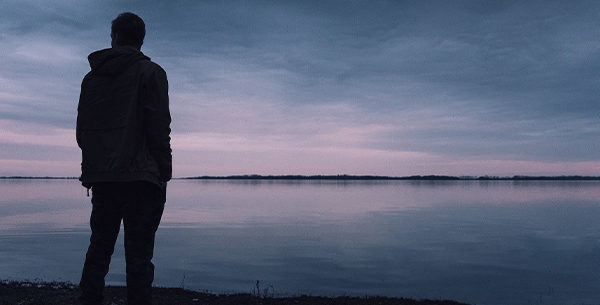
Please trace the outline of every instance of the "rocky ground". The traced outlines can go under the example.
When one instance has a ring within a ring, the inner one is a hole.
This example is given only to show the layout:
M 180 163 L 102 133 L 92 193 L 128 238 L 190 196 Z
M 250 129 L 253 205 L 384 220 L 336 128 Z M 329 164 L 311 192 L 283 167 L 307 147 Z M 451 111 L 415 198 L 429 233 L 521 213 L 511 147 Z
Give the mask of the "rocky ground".
M 263 297 L 250 294 L 230 294 L 220 295 L 186 290 L 179 288 L 155 288 L 153 292 L 154 296 L 154 305 L 281 305 L 285 304 L 302 305 L 361 305 L 365 304 L 382 305 L 465 305 L 467 304 L 444 300 L 416 300 L 400 298 L 374 297 L 331 297 L 308 296 L 284 297 Z M 41 282 L 23 282 L 5 281 L 0 283 L 0 305 L 77 305 L 78 288 L 71 283 L 53 282 L 49 283 Z M 105 305 L 126 305 L 126 294 L 125 287 L 116 287 L 108 286 L 105 291 Z

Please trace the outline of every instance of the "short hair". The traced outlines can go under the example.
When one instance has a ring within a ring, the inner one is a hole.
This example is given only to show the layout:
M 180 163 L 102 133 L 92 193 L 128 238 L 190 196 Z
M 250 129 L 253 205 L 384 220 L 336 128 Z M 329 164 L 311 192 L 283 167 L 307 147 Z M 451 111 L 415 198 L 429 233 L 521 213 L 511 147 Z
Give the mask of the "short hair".
M 119 45 L 128 45 L 138 47 L 142 46 L 145 35 L 145 24 L 143 20 L 138 16 L 130 12 L 125 12 L 120 14 L 112 21 L 111 32 L 111 38 L 114 34 L 118 34 L 116 42 Z

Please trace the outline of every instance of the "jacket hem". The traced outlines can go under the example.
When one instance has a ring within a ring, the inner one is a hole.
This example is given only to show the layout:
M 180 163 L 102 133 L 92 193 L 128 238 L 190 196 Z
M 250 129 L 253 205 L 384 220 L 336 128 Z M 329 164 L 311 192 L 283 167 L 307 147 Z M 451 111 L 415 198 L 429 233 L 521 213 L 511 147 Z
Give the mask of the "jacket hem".
M 102 182 L 124 182 L 143 181 L 147 181 L 157 185 L 158 186 L 162 186 L 165 182 L 160 181 L 158 177 L 154 174 L 147 172 L 127 172 L 123 173 L 103 172 L 95 172 L 88 174 L 82 174 L 79 179 L 84 187 L 89 188 L 95 183 Z

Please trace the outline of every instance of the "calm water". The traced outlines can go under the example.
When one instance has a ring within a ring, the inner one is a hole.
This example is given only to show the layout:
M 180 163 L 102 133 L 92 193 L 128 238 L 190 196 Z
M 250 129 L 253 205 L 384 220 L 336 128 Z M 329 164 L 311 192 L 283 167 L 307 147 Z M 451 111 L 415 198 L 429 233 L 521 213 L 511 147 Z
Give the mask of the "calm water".
M 180 287 L 217 292 L 251 292 L 257 280 L 276 295 L 316 294 L 321 295 L 377 295 L 450 299 L 479 304 L 600 304 L 600 182 L 484 182 L 472 181 L 450 182 L 349 182 L 229 181 L 179 181 L 170 182 L 165 214 L 157 236 L 155 259 L 156 269 L 155 285 Z M 87 223 L 91 206 L 83 188 L 74 180 L 0 180 L 0 279 L 33 279 L 78 281 L 89 234 Z M 112 284 L 125 284 L 122 240 L 120 236 L 107 281 Z

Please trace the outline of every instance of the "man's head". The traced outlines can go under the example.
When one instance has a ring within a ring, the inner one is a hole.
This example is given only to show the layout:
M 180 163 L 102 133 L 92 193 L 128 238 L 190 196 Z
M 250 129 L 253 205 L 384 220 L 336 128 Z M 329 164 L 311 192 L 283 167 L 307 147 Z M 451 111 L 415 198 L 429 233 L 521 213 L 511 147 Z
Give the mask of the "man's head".
M 130 12 L 120 13 L 120 15 L 112 21 L 111 32 L 111 43 L 112 47 L 127 46 L 132 46 L 138 49 L 142 46 L 145 35 L 145 25 L 142 19 L 138 16 Z

